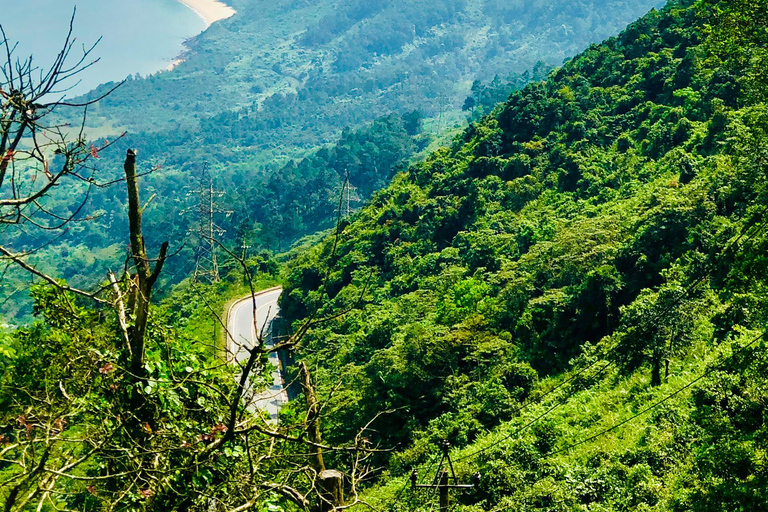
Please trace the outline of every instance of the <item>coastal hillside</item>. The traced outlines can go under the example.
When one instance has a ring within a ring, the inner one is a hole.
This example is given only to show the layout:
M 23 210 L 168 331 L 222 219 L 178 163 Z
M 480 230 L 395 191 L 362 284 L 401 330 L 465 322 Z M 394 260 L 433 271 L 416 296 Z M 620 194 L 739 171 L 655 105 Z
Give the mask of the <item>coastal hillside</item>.
M 582 49 L 613 34 L 660 2 L 656 0 L 629 2 L 618 0 L 593 0 L 577 4 L 560 0 L 544 3 L 528 0 L 510 3 L 492 0 L 386 1 L 296 1 L 256 2 L 233 0 L 232 6 L 238 14 L 216 23 L 188 43 L 189 50 L 174 70 L 128 81 L 89 111 L 89 122 L 101 134 L 128 132 L 113 152 L 129 147 L 143 148 L 144 156 L 170 172 L 190 173 L 190 168 L 207 163 L 226 195 L 224 202 L 240 201 L 249 212 L 259 209 L 258 190 L 286 164 L 340 138 L 344 129 L 358 129 L 384 117 L 417 111 L 425 119 L 424 132 L 432 136 L 462 126 L 467 113 L 462 108 L 474 82 L 484 83 L 514 75 L 520 85 L 540 76 L 533 68 L 555 66 Z M 253 213 L 248 220 L 251 225 L 269 223 L 271 217 Z M 268 236 L 252 241 L 269 249 L 278 249 Z M 285 233 L 281 241 L 285 246 L 296 240 L 294 233 Z M 344 178 L 342 168 L 332 182 L 338 189 Z M 370 189 L 355 176 L 351 176 L 352 186 Z M 312 221 L 310 213 L 298 211 L 299 220 Z M 165 197 L 166 185 L 158 180 L 159 197 Z M 88 96 L 95 97 L 109 89 L 109 83 Z M 340 191 L 327 186 L 329 195 Z M 230 238 L 235 226 L 227 225 Z M 311 228 L 297 231 L 309 235 Z M 228 183 L 244 184 L 229 188 Z
M 558 0 L 544 3 L 525 0 L 509 3 L 492 0 L 384 1 L 307 2 L 292 0 L 261 2 L 234 0 L 230 3 L 237 13 L 188 42 L 189 50 L 173 71 L 130 80 L 91 111 L 91 122 L 125 128 L 131 134 L 152 133 L 160 147 L 172 145 L 161 153 L 166 161 L 182 162 L 195 152 L 180 154 L 170 149 L 201 142 L 207 152 L 222 151 L 220 163 L 256 159 L 256 154 L 293 154 L 329 141 L 343 128 L 353 127 L 389 113 L 419 110 L 428 117 L 444 114 L 441 129 L 451 125 L 474 80 L 489 81 L 495 76 L 530 70 L 539 61 L 555 66 L 583 48 L 618 32 L 623 26 L 660 3 L 656 1 L 591 0 L 577 4 Z M 108 88 L 108 84 L 90 95 L 94 97 Z
M 144 77 L 135 76 L 88 109 L 86 134 L 98 148 L 108 139 L 113 145 L 98 154 L 96 182 L 112 182 L 118 175 L 126 148 L 139 148 L 142 161 L 156 172 L 146 178 L 146 187 L 156 194 L 147 215 L 182 245 L 164 281 L 177 282 L 196 267 L 200 180 L 210 176 L 216 192 L 215 223 L 226 246 L 281 252 L 301 237 L 332 226 L 338 195 L 347 194 L 353 211 L 434 138 L 463 125 L 468 115 L 477 115 L 507 97 L 511 89 L 541 78 L 545 71 L 590 44 L 614 34 L 659 1 L 593 0 L 576 4 L 559 0 L 543 3 L 530 0 L 508 3 L 491 0 L 441 0 L 437 2 L 302 1 L 251 2 L 232 1 L 236 14 L 215 24 L 190 41 L 182 62 L 171 71 Z M 38 232 L 20 235 L 16 248 L 45 245 L 35 256 L 37 264 L 79 285 L 119 264 L 121 239 L 128 227 L 121 214 L 126 199 L 120 187 L 94 188 L 81 216 L 92 220 L 79 228 L 47 237 Z M 115 84 L 107 84 L 77 101 L 97 98 L 111 90 Z M 392 125 L 392 119 L 416 113 L 406 129 Z M 0 292 L 4 296 L 22 286 L 17 277 Z M 56 202 L 65 209 L 71 199 L 65 192 Z
M 766 348 L 761 336 L 767 318 L 764 267 L 766 207 L 764 166 L 768 123 L 760 64 L 765 62 L 765 33 L 758 28 L 767 11 L 747 2 L 677 1 L 636 21 L 615 38 L 593 46 L 550 74 L 546 81 L 525 87 L 442 149 L 398 175 L 356 215 L 311 249 L 296 252 L 289 263 L 281 306 L 286 321 L 298 327 L 308 318 L 330 319 L 305 337 L 295 356 L 314 369 L 332 414 L 323 422 L 329 439 L 342 443 L 379 412 L 387 411 L 370 435 L 376 445 L 395 448 L 385 459 L 390 475 L 370 496 L 373 506 L 388 510 L 431 510 L 437 498 L 410 486 L 407 476 L 417 468 L 420 483 L 428 484 L 435 472 L 442 440 L 450 441 L 460 481 L 469 484 L 475 471 L 481 474 L 474 490 L 456 492 L 457 510 L 767 510 L 764 473 Z

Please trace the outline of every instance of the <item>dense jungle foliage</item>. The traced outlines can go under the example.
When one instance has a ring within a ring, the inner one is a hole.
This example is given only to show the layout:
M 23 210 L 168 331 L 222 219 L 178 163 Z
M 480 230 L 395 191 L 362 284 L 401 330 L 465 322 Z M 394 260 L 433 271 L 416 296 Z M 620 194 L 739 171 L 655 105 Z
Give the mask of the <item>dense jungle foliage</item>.
M 432 510 L 435 495 L 409 490 L 406 475 L 416 466 L 425 480 L 432 479 L 438 440 L 447 439 L 455 446 L 461 480 L 480 470 L 480 484 L 459 496 L 457 510 L 768 510 L 766 464 L 766 346 L 761 338 L 768 311 L 765 268 L 768 142 L 765 74 L 768 6 L 762 1 L 684 1 L 651 12 L 614 38 L 592 47 L 550 74 L 548 79 L 515 92 L 488 116 L 470 126 L 454 143 L 401 173 L 351 220 L 310 250 L 297 252 L 289 264 L 281 311 L 289 323 L 320 312 L 332 319 L 305 339 L 296 354 L 314 368 L 330 404 L 325 424 L 329 437 L 341 441 L 376 411 L 390 410 L 374 441 L 397 449 L 388 460 L 391 480 L 370 493 L 373 504 L 387 510 Z M 337 318 L 332 312 L 348 308 L 352 311 Z
M 147 167 L 160 166 L 158 173 L 146 179 L 146 190 L 157 194 L 148 215 L 176 240 L 183 240 L 196 221 L 188 210 L 193 209 L 200 168 L 207 164 L 224 196 L 218 199 L 224 211 L 238 211 L 234 216 L 221 215 L 218 221 L 230 246 L 241 244 L 242 233 L 249 233 L 248 245 L 275 251 L 286 250 L 296 239 L 333 224 L 334 215 L 327 216 L 329 197 L 339 196 L 345 165 L 331 162 L 322 168 L 311 154 L 353 130 L 387 131 L 392 117 L 418 110 L 426 120 L 424 133 L 434 135 L 464 122 L 462 106 L 474 81 L 486 82 L 515 73 L 518 87 L 536 74 L 523 75 L 540 61 L 552 67 L 592 43 L 614 34 L 659 1 L 590 0 L 585 2 L 520 0 L 512 3 L 492 0 L 304 1 L 259 2 L 232 0 L 237 15 L 216 24 L 191 41 L 183 62 L 172 71 L 131 79 L 88 110 L 88 135 L 96 141 L 128 132 L 97 160 L 101 181 L 111 181 L 119 172 L 122 155 L 128 147 L 138 148 Z M 91 190 L 90 208 L 81 214 L 95 219 L 47 240 L 39 259 L 62 267 L 60 275 L 74 282 L 102 276 L 107 259 L 119 266 L 120 246 L 126 227 L 119 214 L 126 201 L 119 187 Z M 360 200 L 389 179 L 392 162 L 377 162 L 351 155 L 344 158 L 367 166 L 365 173 L 349 176 Z M 177 282 L 192 269 L 191 251 L 184 250 L 171 263 Z M 420 146 L 423 140 L 385 142 L 385 134 L 376 134 L 369 144 L 400 145 L 400 160 L 411 157 L 410 145 Z M 20 235 L 17 247 L 39 246 L 39 233 Z M 504 99 L 510 90 L 496 87 L 497 95 L 484 108 Z M 86 97 L 94 99 L 115 85 L 109 83 Z M 4 286 L 2 298 L 22 286 Z M 68 206 L 70 198 L 64 194 L 58 206 Z M 307 156 L 314 164 L 297 162 Z M 401 138 L 397 127 L 391 137 Z M 392 155 L 389 148 L 375 150 Z

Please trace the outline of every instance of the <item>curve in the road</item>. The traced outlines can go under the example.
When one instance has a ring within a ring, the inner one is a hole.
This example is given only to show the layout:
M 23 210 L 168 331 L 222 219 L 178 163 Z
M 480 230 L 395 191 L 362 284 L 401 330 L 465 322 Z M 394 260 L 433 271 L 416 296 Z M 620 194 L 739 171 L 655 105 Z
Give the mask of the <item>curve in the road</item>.
M 228 329 L 227 350 L 227 357 L 232 361 L 245 362 L 250 354 L 248 349 L 254 346 L 257 340 L 256 329 L 261 333 L 267 347 L 275 346 L 272 336 L 272 324 L 279 311 L 278 300 L 282 292 L 282 288 L 274 288 L 254 294 L 238 301 L 231 306 L 229 310 L 227 324 Z M 281 364 L 277 353 L 270 353 L 269 360 L 276 368 L 272 373 L 272 383 L 269 388 L 248 398 L 250 402 L 250 407 L 267 411 L 273 421 L 277 421 L 277 416 L 280 409 L 288 401 L 281 370 Z

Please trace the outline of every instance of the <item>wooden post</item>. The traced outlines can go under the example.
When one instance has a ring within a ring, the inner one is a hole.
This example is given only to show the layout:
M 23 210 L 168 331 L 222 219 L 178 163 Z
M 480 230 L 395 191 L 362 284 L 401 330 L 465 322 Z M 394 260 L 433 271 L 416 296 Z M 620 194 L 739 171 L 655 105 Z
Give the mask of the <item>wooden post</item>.
M 318 485 L 321 491 L 320 494 L 321 498 L 320 509 L 321 512 L 327 512 L 335 510 L 337 506 L 342 506 L 344 501 L 343 494 L 343 475 L 340 471 L 334 470 L 324 470 L 318 476 Z
M 448 470 L 444 469 L 440 476 L 438 487 L 439 491 L 439 498 L 440 512 L 448 512 L 449 508 L 449 477 Z

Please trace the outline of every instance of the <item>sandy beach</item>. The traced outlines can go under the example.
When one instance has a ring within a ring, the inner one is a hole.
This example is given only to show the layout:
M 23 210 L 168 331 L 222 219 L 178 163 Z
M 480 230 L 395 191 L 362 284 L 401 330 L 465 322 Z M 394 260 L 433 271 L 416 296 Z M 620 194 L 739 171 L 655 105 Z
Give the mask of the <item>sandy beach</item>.
M 195 12 L 205 23 L 207 28 L 213 23 L 233 16 L 236 12 L 233 8 L 217 0 L 177 0 Z

